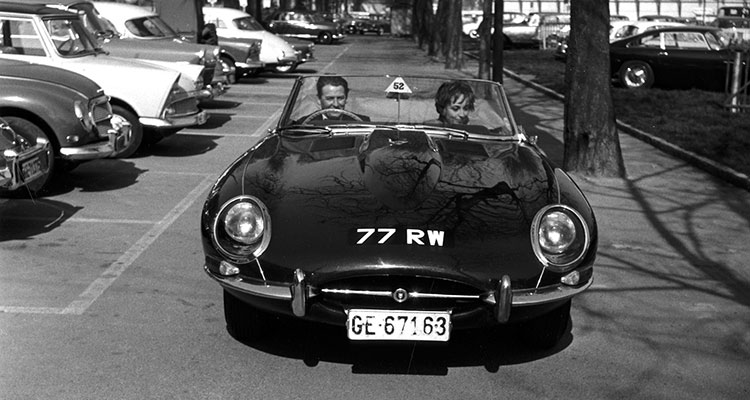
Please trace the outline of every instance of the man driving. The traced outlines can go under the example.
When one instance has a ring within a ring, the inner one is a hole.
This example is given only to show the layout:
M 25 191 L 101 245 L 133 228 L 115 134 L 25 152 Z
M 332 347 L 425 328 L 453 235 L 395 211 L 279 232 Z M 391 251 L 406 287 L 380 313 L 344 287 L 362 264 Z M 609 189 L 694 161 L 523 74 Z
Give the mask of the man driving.
M 348 82 L 343 78 L 339 76 L 323 76 L 317 79 L 316 88 L 317 94 L 321 109 L 310 114 L 298 120 L 298 123 L 307 123 L 311 121 L 331 120 L 350 121 L 371 121 L 368 116 L 353 113 L 344 109 L 348 98 L 349 90 Z

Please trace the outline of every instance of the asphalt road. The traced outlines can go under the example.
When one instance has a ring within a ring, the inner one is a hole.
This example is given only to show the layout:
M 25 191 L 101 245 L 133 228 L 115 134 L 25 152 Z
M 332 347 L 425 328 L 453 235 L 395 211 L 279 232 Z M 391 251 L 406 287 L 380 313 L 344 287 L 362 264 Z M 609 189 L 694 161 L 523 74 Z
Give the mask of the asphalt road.
M 221 289 L 204 274 L 198 228 L 200 209 L 210 187 L 221 171 L 272 126 L 291 87 L 293 75 L 267 74 L 235 84 L 223 98 L 206 105 L 212 117 L 205 126 L 183 130 L 134 159 L 90 161 L 71 172 L 47 198 L 0 201 L 0 400 L 11 399 L 532 399 L 549 398 L 572 399 L 636 398 L 653 399 L 737 399 L 750 397 L 750 301 L 747 240 L 750 235 L 750 194 L 716 180 L 633 139 L 622 138 L 630 178 L 624 180 L 578 179 L 598 213 L 601 235 L 595 285 L 573 302 L 573 329 L 556 349 L 542 353 L 523 348 L 515 337 L 504 332 L 457 334 L 447 346 L 353 346 L 339 330 L 282 320 L 275 336 L 265 342 L 249 345 L 235 341 L 225 330 Z M 350 37 L 343 44 L 316 47 L 317 61 L 301 66 L 297 73 L 370 73 L 459 74 L 430 61 L 406 38 Z M 552 100 L 514 82 L 506 83 L 520 122 L 539 139 L 552 158 L 560 159 L 562 107 Z

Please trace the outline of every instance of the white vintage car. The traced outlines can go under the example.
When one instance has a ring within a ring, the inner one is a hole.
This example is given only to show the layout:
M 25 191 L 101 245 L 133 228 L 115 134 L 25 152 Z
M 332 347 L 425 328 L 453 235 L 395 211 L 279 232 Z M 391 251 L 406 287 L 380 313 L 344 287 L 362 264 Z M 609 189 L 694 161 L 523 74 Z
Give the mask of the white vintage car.
M 264 64 L 264 68 L 281 72 L 291 72 L 300 64 L 306 61 L 294 47 L 286 40 L 264 29 L 262 25 L 254 19 L 251 15 L 236 9 L 217 7 L 203 7 L 204 22 L 215 24 L 220 43 L 222 39 L 247 38 L 262 40 L 260 55 L 260 61 Z
M 131 124 L 130 141 L 114 156 L 121 157 L 131 156 L 143 144 L 152 143 L 185 127 L 204 124 L 207 119 L 207 113 L 198 108 L 199 83 L 202 87 L 200 73 L 195 77 L 197 83 L 189 82 L 194 78 L 184 79 L 182 74 L 176 70 L 146 62 L 109 56 L 96 47 L 96 41 L 84 27 L 80 15 L 43 5 L 0 2 L 0 57 L 56 66 L 84 75 L 96 82 L 111 98 L 113 114 L 125 119 Z M 185 71 L 202 66 L 180 65 Z

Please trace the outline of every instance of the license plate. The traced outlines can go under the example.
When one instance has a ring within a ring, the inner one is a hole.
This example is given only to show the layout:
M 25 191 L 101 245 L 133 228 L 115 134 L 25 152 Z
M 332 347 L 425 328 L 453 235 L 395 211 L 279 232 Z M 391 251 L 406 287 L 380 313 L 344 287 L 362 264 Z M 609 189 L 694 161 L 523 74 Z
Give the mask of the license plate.
M 44 171 L 44 164 L 41 157 L 46 156 L 45 152 L 40 154 L 28 160 L 23 161 L 21 164 L 21 174 L 24 182 L 31 180 L 42 174 Z
M 394 340 L 417 341 L 448 341 L 451 329 L 450 312 L 446 311 L 408 311 L 386 310 L 352 309 L 348 311 L 347 323 L 348 339 L 353 340 Z

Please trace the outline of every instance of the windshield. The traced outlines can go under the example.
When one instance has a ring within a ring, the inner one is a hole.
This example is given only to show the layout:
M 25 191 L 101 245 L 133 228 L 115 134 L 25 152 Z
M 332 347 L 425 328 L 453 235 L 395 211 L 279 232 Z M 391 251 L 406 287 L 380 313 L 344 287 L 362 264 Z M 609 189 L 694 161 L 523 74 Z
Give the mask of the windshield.
M 495 82 L 468 79 L 464 80 L 399 76 L 305 76 L 298 79 L 287 102 L 284 115 L 280 119 L 278 127 L 301 126 L 319 126 L 404 125 L 413 126 L 418 125 L 459 131 L 465 134 L 513 137 L 517 133 L 503 89 Z
M 257 31 L 264 30 L 263 26 L 252 17 L 248 16 L 240 18 L 234 20 L 234 23 L 237 28 L 241 30 L 253 31 Z
M 96 35 L 103 34 L 117 36 L 119 33 L 112 23 L 108 20 L 102 17 L 94 7 L 93 4 L 88 3 L 72 4 L 70 8 L 83 11 L 86 16 L 82 19 L 85 27 L 91 32 Z
M 171 27 L 158 16 L 148 16 L 150 17 L 145 17 L 128 20 L 125 24 L 126 28 L 130 32 L 137 37 L 144 38 L 169 38 L 178 37 L 177 33 L 172 30 Z
M 96 53 L 97 42 L 83 25 L 80 19 L 48 19 L 44 21 L 44 25 L 49 34 L 57 52 L 62 56 L 78 56 Z

